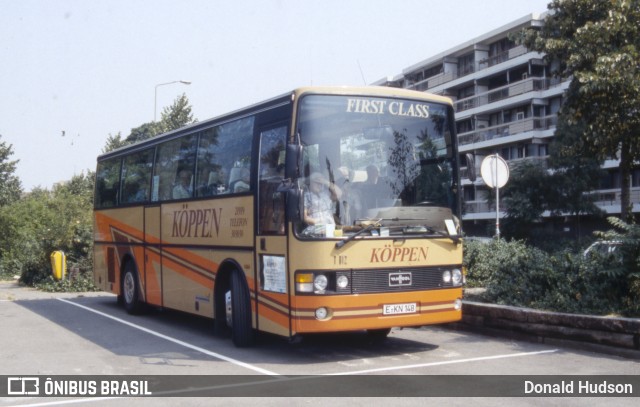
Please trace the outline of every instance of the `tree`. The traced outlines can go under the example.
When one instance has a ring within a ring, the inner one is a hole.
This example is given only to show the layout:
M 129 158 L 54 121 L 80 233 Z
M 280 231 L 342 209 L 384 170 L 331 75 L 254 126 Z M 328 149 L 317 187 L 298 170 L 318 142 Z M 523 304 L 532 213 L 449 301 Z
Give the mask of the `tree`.
M 14 175 L 19 160 L 10 161 L 9 159 L 14 153 L 12 149 L 12 145 L 8 145 L 4 142 L 0 141 L 0 207 L 9 204 L 18 200 L 22 192 L 22 184 L 18 177 Z
M 143 141 L 169 131 L 174 130 L 197 121 L 192 114 L 192 109 L 185 94 L 183 94 L 175 99 L 172 105 L 164 108 L 159 122 L 149 122 L 132 129 L 129 135 L 123 139 L 120 133 L 108 136 L 107 141 L 101 152 L 106 153 L 121 147 Z
M 595 196 L 587 194 L 598 187 L 602 174 L 601 161 L 584 152 L 584 141 L 583 136 L 586 126 L 583 120 L 575 124 L 570 124 L 563 115 L 559 115 L 555 136 L 550 145 L 548 165 L 551 169 L 551 182 L 554 192 L 547 198 L 550 212 L 557 215 L 568 213 L 576 217 L 578 221 L 581 214 L 601 215 L 602 211 L 595 204 Z
M 0 228 L 3 232 L 0 236 L 0 274 L 19 274 L 23 283 L 31 284 L 45 280 L 51 273 L 49 254 L 55 250 L 61 250 L 66 253 L 69 266 L 76 266 L 85 272 L 91 270 L 93 226 L 92 210 L 94 177 L 93 173 L 76 175 L 68 182 L 55 186 L 52 191 L 36 188 L 19 200 L 0 208 Z
M 574 127 L 568 128 L 560 121 L 555 139 L 550 149 L 550 156 L 547 162 L 549 168 L 541 161 L 526 160 L 512 167 L 510 179 L 502 193 L 505 206 L 504 233 L 509 237 L 531 239 L 535 224 L 542 222 L 545 211 L 552 216 L 564 216 L 569 214 L 574 216 L 579 227 L 579 215 L 601 215 L 602 211 L 595 205 L 593 196 L 585 194 L 595 189 L 600 179 L 601 169 L 598 163 L 593 158 L 583 157 L 564 156 L 563 153 L 580 133 L 573 131 Z
M 197 120 L 193 118 L 192 109 L 184 92 L 180 97 L 177 98 L 171 106 L 164 108 L 161 114 L 161 119 L 159 123 L 159 129 L 162 133 L 177 129 L 186 125 L 197 122 Z
M 505 234 L 514 238 L 528 238 L 534 225 L 542 220 L 542 215 L 548 207 L 547 197 L 551 196 L 550 189 L 550 175 L 544 167 L 541 162 L 527 160 L 512 168 L 510 178 L 502 193 L 504 201 L 506 214 L 503 224 Z
M 119 131 L 116 135 L 113 135 L 109 134 L 105 145 L 102 150 L 103 155 L 104 154 L 124 146 L 128 144 L 122 139 L 121 134 Z
M 529 48 L 546 53 L 546 58 L 557 64 L 558 68 L 554 75 L 572 78 L 566 94 L 562 112 L 569 124 L 584 123 L 582 151 L 601 161 L 614 157 L 620 159 L 621 185 L 621 217 L 626 220 L 631 219 L 630 185 L 633 163 L 640 158 L 640 109 L 638 105 L 640 98 L 640 0 L 554 0 L 548 7 L 550 11 L 541 30 L 528 32 L 524 42 Z
M 149 123 L 145 123 L 138 127 L 132 129 L 130 134 L 124 140 L 124 145 L 128 145 L 132 144 L 152 138 L 164 132 L 162 130 L 163 127 L 160 122 L 151 122 Z

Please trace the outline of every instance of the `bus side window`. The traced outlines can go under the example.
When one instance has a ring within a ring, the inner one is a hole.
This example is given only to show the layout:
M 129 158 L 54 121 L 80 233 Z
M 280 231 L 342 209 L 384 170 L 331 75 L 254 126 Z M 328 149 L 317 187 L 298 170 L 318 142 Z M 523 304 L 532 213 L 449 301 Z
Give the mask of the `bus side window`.
M 108 208 L 116 206 L 118 203 L 118 192 L 121 170 L 121 159 L 119 158 L 99 162 L 96 174 L 96 189 L 95 204 L 96 208 Z
M 156 159 L 155 172 L 154 176 L 158 183 L 157 190 L 158 200 L 183 199 L 193 197 L 193 170 L 195 166 L 196 157 L 197 135 L 188 135 L 180 138 L 168 141 L 159 145 Z M 184 177 L 189 177 L 188 186 L 182 185 L 180 178 L 182 172 Z M 185 187 L 184 191 L 175 192 L 181 186 Z M 154 196 L 156 192 L 154 189 Z
M 228 180 L 224 162 L 225 155 L 223 139 L 221 141 L 222 126 L 217 126 L 202 131 L 200 134 L 200 143 L 198 149 L 197 163 L 196 186 L 195 196 L 200 197 L 206 197 L 228 193 L 227 182 Z
M 128 156 L 124 160 L 124 164 L 122 170 L 122 183 L 121 187 L 122 203 L 144 202 L 149 200 L 149 196 L 151 179 L 151 171 L 153 163 L 154 149 L 153 148 Z
M 196 196 L 204 197 L 249 191 L 250 186 L 250 167 L 251 148 L 255 116 L 250 116 L 203 130 L 200 134 L 200 143 L 198 151 L 196 182 Z

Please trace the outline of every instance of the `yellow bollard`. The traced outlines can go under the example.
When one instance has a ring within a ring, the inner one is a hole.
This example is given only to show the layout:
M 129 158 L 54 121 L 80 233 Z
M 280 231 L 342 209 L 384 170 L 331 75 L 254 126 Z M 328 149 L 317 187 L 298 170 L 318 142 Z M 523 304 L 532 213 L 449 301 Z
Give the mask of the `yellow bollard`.
M 51 258 L 52 272 L 54 279 L 59 280 L 65 278 L 66 274 L 66 257 L 63 251 L 54 251 L 49 258 Z

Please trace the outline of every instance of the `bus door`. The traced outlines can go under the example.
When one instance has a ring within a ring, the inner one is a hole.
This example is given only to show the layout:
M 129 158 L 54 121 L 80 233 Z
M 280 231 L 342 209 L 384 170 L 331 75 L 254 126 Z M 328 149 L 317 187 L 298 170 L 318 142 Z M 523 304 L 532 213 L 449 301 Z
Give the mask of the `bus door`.
M 162 306 L 162 285 L 161 272 L 160 219 L 161 206 L 158 205 L 144 207 L 144 265 L 140 264 L 140 277 L 145 291 L 144 295 L 147 302 L 154 305 Z
M 254 309 L 257 315 L 257 326 L 260 330 L 286 336 L 290 334 L 289 311 L 289 293 L 286 256 L 285 214 L 284 209 L 284 192 L 277 191 L 283 182 L 287 128 L 287 124 L 278 124 L 260 128 L 257 193 L 257 208 L 256 261 L 258 267 L 257 280 L 255 284 L 255 298 Z

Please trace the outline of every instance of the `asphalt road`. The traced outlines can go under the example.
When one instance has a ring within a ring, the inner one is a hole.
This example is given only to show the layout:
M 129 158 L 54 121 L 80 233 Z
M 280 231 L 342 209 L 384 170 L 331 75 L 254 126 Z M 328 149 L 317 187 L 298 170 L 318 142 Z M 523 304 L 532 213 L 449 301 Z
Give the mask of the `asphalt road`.
M 287 398 L 265 398 L 227 397 L 218 399 L 189 397 L 179 399 L 179 405 L 330 405 L 334 406 L 409 405 L 477 405 L 508 406 L 567 405 L 572 406 L 637 405 L 639 388 L 634 389 L 635 398 L 539 398 L 522 397 L 516 398 L 396 397 L 405 381 L 414 381 L 418 377 L 428 384 L 448 385 L 462 393 L 469 386 L 483 386 L 483 380 L 456 379 L 447 375 L 476 375 L 483 378 L 492 375 L 523 375 L 534 379 L 539 375 L 640 375 L 640 361 L 535 343 L 512 341 L 453 330 L 443 326 L 393 330 L 386 341 L 373 342 L 363 333 L 354 333 L 308 336 L 299 344 L 290 344 L 285 339 L 261 334 L 257 346 L 247 349 L 236 349 L 230 340 L 213 336 L 212 321 L 172 311 L 153 309 L 140 316 L 130 316 L 118 305 L 114 296 L 104 293 L 52 294 L 19 287 L 14 283 L 0 283 L 0 376 L 35 376 L 82 375 L 88 377 L 99 375 L 129 375 L 136 376 L 159 375 L 216 375 L 246 377 L 270 383 L 286 383 L 291 386 L 310 386 L 309 396 Z M 0 406 L 39 406 L 76 404 L 105 406 L 122 405 L 176 405 L 178 400 L 172 397 L 122 398 L 78 397 L 74 398 L 0 397 Z M 370 381 L 372 395 L 388 394 L 394 397 L 316 397 L 318 393 L 340 395 L 337 381 L 306 380 L 280 381 L 282 376 L 339 375 L 349 384 L 349 377 L 378 378 Z

